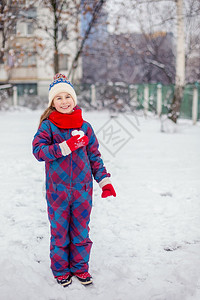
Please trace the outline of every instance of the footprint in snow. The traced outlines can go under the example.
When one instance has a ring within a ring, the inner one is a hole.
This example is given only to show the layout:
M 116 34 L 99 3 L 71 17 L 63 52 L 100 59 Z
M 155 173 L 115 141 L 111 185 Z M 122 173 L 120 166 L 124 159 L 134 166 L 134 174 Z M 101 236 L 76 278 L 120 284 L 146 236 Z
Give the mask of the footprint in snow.
M 166 251 L 174 251 L 181 248 L 181 246 L 180 245 L 177 245 L 173 246 L 168 246 L 163 249 Z
M 171 192 L 163 192 L 165 193 L 161 193 L 159 194 L 163 197 L 168 197 L 166 196 L 171 197 L 173 196 Z

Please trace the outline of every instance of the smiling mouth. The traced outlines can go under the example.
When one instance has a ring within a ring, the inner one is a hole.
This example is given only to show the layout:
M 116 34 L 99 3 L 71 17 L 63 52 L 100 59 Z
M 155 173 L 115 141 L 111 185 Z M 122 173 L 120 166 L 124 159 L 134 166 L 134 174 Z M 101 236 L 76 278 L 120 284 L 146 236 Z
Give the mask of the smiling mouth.
M 66 109 L 70 107 L 70 105 L 66 106 L 60 108 L 65 109 Z

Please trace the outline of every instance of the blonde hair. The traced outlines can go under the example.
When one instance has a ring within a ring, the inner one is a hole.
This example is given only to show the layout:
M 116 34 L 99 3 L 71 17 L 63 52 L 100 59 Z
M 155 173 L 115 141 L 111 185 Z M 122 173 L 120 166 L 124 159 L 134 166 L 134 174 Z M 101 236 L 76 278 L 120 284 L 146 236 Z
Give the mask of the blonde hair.
M 43 112 L 40 118 L 39 126 L 40 128 L 41 123 L 48 118 L 50 114 L 54 111 L 55 111 L 55 108 L 52 106 L 53 102 L 53 100 L 51 104 L 44 112 Z

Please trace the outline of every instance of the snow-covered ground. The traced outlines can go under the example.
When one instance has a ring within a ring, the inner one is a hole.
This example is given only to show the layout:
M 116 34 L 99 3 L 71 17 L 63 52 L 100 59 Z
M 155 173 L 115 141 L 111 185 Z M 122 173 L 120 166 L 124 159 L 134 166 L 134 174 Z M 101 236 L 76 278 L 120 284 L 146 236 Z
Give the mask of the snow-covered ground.
M 101 192 L 97 184 L 94 185 L 94 199 L 90 225 L 93 244 L 90 263 L 90 268 L 94 281 L 94 286 L 83 287 L 75 278 L 71 286 L 64 289 L 56 283 L 49 267 L 49 224 L 46 211 L 46 202 L 43 191 L 44 181 L 44 164 L 36 161 L 31 152 L 31 141 L 36 130 L 41 111 L 22 110 L 10 112 L 0 112 L 0 136 L 1 140 L 0 155 L 1 207 L 0 230 L 0 300 L 7 300 L 97 300 L 200 300 L 200 149 L 200 125 L 193 126 L 190 121 L 181 121 L 178 127 L 178 132 L 168 134 L 160 132 L 160 121 L 151 116 L 147 118 L 130 116 L 110 119 L 107 112 L 84 112 L 85 119 L 91 122 L 101 141 L 101 150 L 108 170 L 112 175 L 112 180 L 117 192 L 117 198 L 101 199 Z M 113 141 L 103 130 L 107 128 L 118 132 L 118 140 Z M 126 137 L 120 146 L 122 137 Z

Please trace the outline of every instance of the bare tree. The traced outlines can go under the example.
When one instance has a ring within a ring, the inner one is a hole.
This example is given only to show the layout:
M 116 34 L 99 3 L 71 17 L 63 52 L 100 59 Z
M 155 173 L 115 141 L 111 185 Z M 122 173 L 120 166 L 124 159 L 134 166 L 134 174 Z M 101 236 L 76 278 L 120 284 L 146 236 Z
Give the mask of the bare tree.
M 177 33 L 176 54 L 176 71 L 175 86 L 175 90 L 173 99 L 170 110 L 169 117 L 176 124 L 180 111 L 181 102 L 183 97 L 183 93 L 185 82 L 185 30 L 184 25 L 183 4 L 183 0 L 175 0 L 176 4 L 177 26 Z
M 94 9 L 90 10 L 91 19 L 89 23 L 82 39 L 80 45 L 76 54 L 72 62 L 71 66 L 69 70 L 68 76 L 70 76 L 72 72 L 74 74 L 75 71 L 77 67 L 77 63 L 80 56 L 82 54 L 85 43 L 89 36 L 91 32 L 91 30 L 94 26 L 97 19 L 99 15 L 103 5 L 104 5 L 106 1 L 104 0 L 99 0 L 93 8 Z
M 137 8 L 136 19 L 139 29 L 143 36 L 144 42 L 143 48 L 147 50 L 142 54 L 142 60 L 145 67 L 146 71 L 144 75 L 148 81 L 145 82 L 151 82 L 152 79 L 165 84 L 173 83 L 175 76 L 175 69 L 174 40 L 173 33 L 171 29 L 173 26 L 173 15 L 172 15 L 174 7 L 173 5 L 165 5 L 163 2 L 162 5 L 156 1 L 149 1 L 145 4 L 141 1 Z M 162 78 L 159 81 L 159 75 Z
M 186 69 L 186 82 L 190 82 L 189 83 L 197 81 L 200 82 L 200 16 L 200 1 L 196 0 L 191 0 L 193 1 L 186 1 L 185 4 L 185 27 L 187 30 L 185 31 L 186 51 L 185 55 Z
M 16 34 L 16 25 L 18 20 L 19 20 L 23 21 L 27 19 L 25 12 L 29 10 L 29 9 L 33 7 L 33 0 L 31 4 L 25 5 L 23 0 L 1 0 L 0 3 L 0 64 L 4 64 L 7 68 L 11 68 L 12 66 L 13 65 L 8 65 L 7 59 L 9 58 L 7 56 L 10 49 L 9 48 L 9 42 L 13 40 L 13 39 Z M 17 48 L 17 53 L 19 54 L 22 49 L 20 43 L 18 43 Z M 15 50 L 13 48 L 12 55 L 13 57 L 14 55 L 17 61 L 18 58 Z
M 72 42 L 76 45 L 76 49 L 74 48 L 70 52 L 71 61 L 68 70 L 68 77 L 73 77 L 78 65 L 78 61 L 82 52 L 84 44 L 87 39 L 94 24 L 97 18 L 101 8 L 105 2 L 105 0 L 84 1 L 83 6 L 80 0 L 76 0 L 72 1 L 68 0 L 45 0 L 40 2 L 40 6 L 48 10 L 47 14 L 42 18 L 47 20 L 41 24 L 41 14 L 38 18 L 37 23 L 37 28 L 42 31 L 46 34 L 46 40 L 51 41 L 48 45 L 48 52 L 51 48 L 53 52 L 53 64 L 54 72 L 58 73 L 60 69 L 59 62 L 59 57 L 62 47 L 66 47 L 70 48 Z M 81 28 L 80 19 L 82 14 L 91 16 L 91 20 L 83 36 L 81 34 Z M 44 45 L 46 45 L 45 38 L 43 44 L 41 41 L 41 48 L 43 56 L 46 56 L 47 48 L 46 51 Z
M 123 81 L 129 83 L 153 82 L 158 81 L 167 84 L 174 82 L 175 74 L 175 57 L 173 49 L 173 35 L 162 28 L 165 26 L 155 25 L 155 11 L 158 11 L 157 5 L 151 2 L 140 5 L 135 1 L 121 2 L 110 17 L 109 14 L 109 21 L 114 28 L 112 33 L 107 33 L 107 37 L 93 39 L 93 43 L 90 43 L 89 47 L 85 49 L 84 65 L 86 70 L 91 73 L 93 66 L 89 63 L 93 61 L 96 68 L 98 63 L 105 68 L 105 76 L 98 68 L 93 77 L 87 73 L 86 78 L 95 80 L 95 77 L 100 76 L 99 81 L 107 80 L 116 81 Z M 136 32 L 132 31 L 135 26 Z M 109 13 L 111 8 L 107 7 Z M 88 59 L 85 55 L 89 55 Z M 162 22 L 161 17 L 159 22 Z M 128 23 L 132 25 L 127 26 Z
M 198 56 L 194 55 L 196 50 L 196 54 L 199 48 L 199 24 L 197 16 L 199 12 L 200 4 L 199 0 L 191 0 L 187 1 L 179 0 L 174 0 L 170 1 L 166 0 L 151 0 L 147 3 L 163 3 L 161 4 L 167 3 L 174 2 L 176 7 L 175 14 L 171 10 L 171 14 L 165 15 L 164 19 L 162 13 L 162 21 L 161 25 L 171 20 L 175 20 L 176 27 L 176 32 L 174 33 L 176 37 L 176 51 L 175 55 L 176 61 L 175 88 L 174 94 L 168 116 L 174 123 L 176 123 L 180 113 L 181 102 L 183 97 L 183 93 L 185 84 L 185 79 L 192 77 L 189 75 L 186 77 L 186 66 L 189 66 L 187 70 L 191 67 L 191 62 L 196 63 L 199 67 L 200 53 Z M 197 80 L 197 73 L 196 78 Z
M 198 77 L 198 71 L 200 55 L 199 46 L 199 22 L 197 22 L 200 4 L 199 0 L 147 0 L 129 1 L 121 2 L 120 12 L 115 12 L 120 14 L 120 23 L 118 18 L 115 30 L 120 30 L 124 24 L 126 24 L 126 29 L 132 30 L 130 24 L 142 33 L 145 39 L 148 50 L 143 56 L 143 61 L 147 67 L 147 77 L 154 66 L 157 70 L 162 69 L 170 79 L 171 75 L 162 61 L 163 57 L 159 57 L 158 50 L 162 44 L 161 40 L 160 46 L 157 42 L 160 40 L 148 38 L 157 32 L 172 31 L 175 38 L 175 47 L 174 56 L 172 51 L 171 59 L 176 61 L 175 72 L 175 90 L 168 116 L 172 121 L 176 123 L 179 115 L 185 82 L 185 77 L 189 79 L 191 76 L 185 74 L 186 70 L 185 66 L 188 66 L 187 70 L 191 70 L 191 62 L 195 65 L 193 75 L 196 71 L 196 80 Z M 127 25 L 124 21 L 123 14 L 126 17 Z M 185 24 L 190 24 L 191 25 L 186 27 Z

